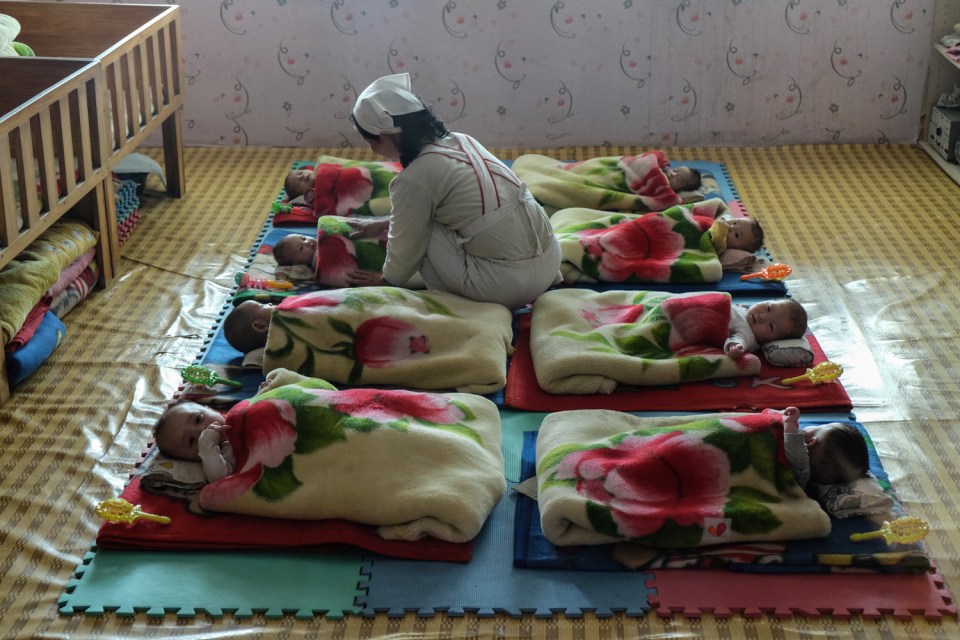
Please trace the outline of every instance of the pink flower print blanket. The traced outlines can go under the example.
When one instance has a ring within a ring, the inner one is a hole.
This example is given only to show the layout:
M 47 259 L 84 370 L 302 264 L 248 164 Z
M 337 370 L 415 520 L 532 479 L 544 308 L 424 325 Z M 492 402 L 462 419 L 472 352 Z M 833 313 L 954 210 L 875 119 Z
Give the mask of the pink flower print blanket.
M 702 200 L 703 196 L 693 191 L 682 196 L 671 189 L 663 167 L 667 162 L 661 151 L 649 151 L 636 156 L 615 156 L 594 158 L 578 162 L 568 163 L 538 154 L 523 154 L 513 161 L 512 168 L 518 177 L 525 182 L 535 198 L 551 211 L 573 207 L 581 207 L 611 211 L 660 211 L 683 202 L 687 199 Z
M 389 184 L 401 169 L 399 162 L 354 161 L 322 155 L 317 160 L 313 207 L 317 215 L 360 215 L 386 215 L 390 212 Z
M 386 236 L 379 238 L 368 238 L 350 239 L 350 235 L 355 229 L 348 224 L 346 216 L 320 216 L 317 225 L 317 247 L 315 273 L 315 281 L 323 286 L 334 287 L 348 287 L 347 274 L 359 269 L 370 271 L 381 271 L 386 258 Z
M 608 410 L 578 410 L 552 413 L 545 418 L 539 431 L 536 453 L 538 501 L 543 532 L 548 540 L 558 546 L 605 544 L 625 541 L 653 547 L 677 548 L 749 541 L 776 541 L 827 536 L 832 528 L 828 514 L 797 485 L 783 451 L 783 424 L 781 412 L 769 409 L 761 413 L 646 418 Z
M 501 444 L 501 424 L 497 407 L 484 397 L 469 394 L 363 389 L 337 390 L 327 382 L 281 370 L 269 377 L 267 386 L 254 397 L 236 404 L 225 417 L 236 459 L 235 473 L 201 488 L 199 500 L 205 510 L 304 520 L 342 519 L 378 527 L 377 532 L 385 539 L 414 541 L 429 536 L 452 542 L 468 542 L 476 536 L 505 489 Z
M 718 283 L 723 275 L 723 266 L 710 234 L 710 228 L 718 217 L 729 213 L 729 209 L 722 199 L 713 198 L 697 203 L 678 205 L 661 212 L 635 213 L 611 213 L 581 207 L 559 210 L 550 219 L 562 251 L 561 271 L 566 283 L 586 282 L 665 283 Z
M 452 390 L 483 394 L 496 392 L 505 386 L 507 358 L 512 349 L 512 314 L 507 308 L 496 304 L 471 301 L 446 292 L 418 291 L 392 287 L 365 287 L 318 291 L 286 298 L 273 310 L 263 361 L 264 374 L 281 367 L 343 385 L 386 385 L 425 390 Z
M 669 294 L 664 292 L 615 290 L 599 292 L 582 289 L 563 289 L 546 292 L 534 302 L 531 320 L 530 349 L 537 381 L 544 391 L 555 394 L 578 394 L 613 393 L 618 385 L 641 386 L 662 386 L 722 377 L 757 375 L 761 364 L 759 357 L 752 353 L 735 360 L 723 353 L 723 345 L 729 334 L 731 295 L 723 292 Z

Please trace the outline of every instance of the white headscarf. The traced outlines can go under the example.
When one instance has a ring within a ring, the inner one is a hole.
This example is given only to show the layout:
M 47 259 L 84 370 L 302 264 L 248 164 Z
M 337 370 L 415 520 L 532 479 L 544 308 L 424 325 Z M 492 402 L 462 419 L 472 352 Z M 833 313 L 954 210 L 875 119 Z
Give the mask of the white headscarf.
M 352 112 L 353 118 L 362 129 L 374 135 L 399 133 L 401 129 L 393 124 L 392 117 L 424 110 L 425 106 L 411 91 L 411 81 L 408 72 L 382 77 L 370 84 L 359 96 Z

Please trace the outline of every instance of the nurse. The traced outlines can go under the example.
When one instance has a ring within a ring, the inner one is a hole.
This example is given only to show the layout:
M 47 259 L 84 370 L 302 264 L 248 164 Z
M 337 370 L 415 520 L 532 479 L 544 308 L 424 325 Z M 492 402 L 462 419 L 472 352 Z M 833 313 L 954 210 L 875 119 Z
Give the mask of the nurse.
M 404 286 L 418 271 L 427 289 L 447 291 L 472 300 L 497 303 L 515 310 L 533 302 L 539 295 L 562 280 L 560 274 L 561 250 L 544 209 L 529 193 L 520 178 L 469 135 L 452 132 L 412 93 L 409 73 L 380 77 L 360 94 L 352 114 L 356 128 L 375 153 L 402 164 L 403 169 L 390 184 L 391 212 L 386 217 L 350 219 L 356 230 L 352 237 L 377 237 L 387 230 L 386 260 L 381 272 L 355 271 L 347 276 L 353 286 Z

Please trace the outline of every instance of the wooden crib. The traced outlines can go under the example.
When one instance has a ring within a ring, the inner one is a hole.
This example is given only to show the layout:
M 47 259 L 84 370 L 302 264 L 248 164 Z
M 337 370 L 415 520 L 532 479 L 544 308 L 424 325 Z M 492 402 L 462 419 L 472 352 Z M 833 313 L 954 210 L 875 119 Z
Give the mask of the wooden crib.
M 4 84 L 0 96 L 0 269 L 60 218 L 68 214 L 83 220 L 100 234 L 97 251 L 101 287 L 109 286 L 119 268 L 120 255 L 111 172 L 121 159 L 158 130 L 162 136 L 168 194 L 179 197 L 184 191 L 184 177 L 181 126 L 182 105 L 179 12 L 178 6 L 14 1 L 0 1 L 0 12 L 12 16 L 22 24 L 17 40 L 31 46 L 37 58 L 0 58 L 0 75 Z M 0 404 L 10 395 L 2 348 L 0 344 Z
M 143 5 L 104 3 L 73 3 L 17 0 L 0 2 L 0 12 L 13 16 L 21 23 L 21 31 L 16 40 L 29 45 L 38 56 L 94 59 L 99 62 L 104 79 L 105 91 L 103 106 L 106 111 L 107 127 L 103 133 L 107 138 L 108 155 L 105 162 L 108 171 L 112 171 L 119 161 L 159 129 L 162 135 L 167 192 L 177 198 L 184 192 L 184 177 L 181 116 L 183 103 L 180 40 L 180 8 L 175 5 Z M 113 270 L 119 269 L 120 252 L 115 226 L 111 237 Z M 108 211 L 115 211 L 114 192 L 107 188 L 106 203 Z

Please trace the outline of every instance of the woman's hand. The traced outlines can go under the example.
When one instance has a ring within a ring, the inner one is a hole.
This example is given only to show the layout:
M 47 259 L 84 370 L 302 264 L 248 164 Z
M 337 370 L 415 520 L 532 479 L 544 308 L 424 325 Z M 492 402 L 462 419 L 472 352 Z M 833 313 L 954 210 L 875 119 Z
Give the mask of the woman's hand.
M 382 272 L 378 271 L 375 272 L 371 271 L 356 270 L 346 274 L 346 279 L 349 285 L 357 287 L 368 286 L 385 286 L 388 284 L 384 277 Z
M 383 236 L 387 233 L 389 226 L 389 216 L 385 217 L 371 217 L 367 218 L 363 217 L 350 218 L 346 221 L 354 230 L 349 235 L 349 239 L 372 238 L 378 238 Z

